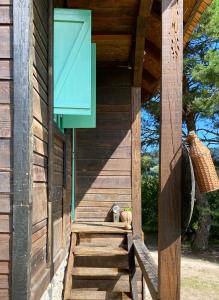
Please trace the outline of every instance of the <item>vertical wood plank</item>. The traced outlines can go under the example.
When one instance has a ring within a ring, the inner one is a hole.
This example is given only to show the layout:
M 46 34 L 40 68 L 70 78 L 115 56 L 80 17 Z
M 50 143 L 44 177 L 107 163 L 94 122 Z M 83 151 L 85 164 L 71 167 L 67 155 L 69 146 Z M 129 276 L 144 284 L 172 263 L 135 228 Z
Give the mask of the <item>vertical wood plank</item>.
M 128 246 L 129 264 L 129 279 L 131 295 L 133 300 L 138 300 L 138 295 L 137 278 L 137 274 L 135 262 L 134 247 L 133 243 L 132 234 L 128 234 L 127 236 Z
M 13 174 L 13 234 L 12 257 L 12 299 L 30 299 L 30 285 L 31 263 L 32 218 L 32 155 L 33 151 L 32 138 L 32 75 L 33 72 L 32 67 L 32 1 L 28 0 L 27 1 L 13 0 L 13 22 L 14 26 L 13 35 L 13 53 L 14 61 L 13 65 L 14 99 L 14 117 L 13 140 L 13 165 L 14 169 Z
M 144 58 L 145 39 L 146 33 L 147 19 L 150 14 L 152 8 L 153 0 L 141 0 L 140 2 L 139 9 L 139 13 L 137 18 L 136 35 L 135 52 L 134 73 L 133 83 L 135 87 L 141 87 L 142 83 L 143 62 Z
M 132 87 L 132 200 L 133 222 L 133 230 L 134 236 L 141 238 L 142 230 L 141 202 L 141 139 L 141 88 L 136 87 Z
M 182 88 L 183 34 L 183 0 L 164 0 L 162 3 L 162 72 L 161 95 L 161 126 L 160 149 L 160 186 L 159 209 L 158 232 L 159 279 L 159 299 L 164 300 L 176 300 L 180 299 L 180 254 L 181 242 L 180 238 L 181 230 L 181 153 L 182 110 Z
M 54 170 L 53 164 L 54 166 L 53 151 L 54 138 L 53 121 L 53 1 L 49 0 L 49 4 L 48 33 L 48 119 L 49 117 L 48 124 L 48 224 L 47 247 L 47 265 L 50 269 L 50 278 L 52 278 L 54 273 L 53 258 L 53 223 L 52 210 L 53 188 L 53 183 L 54 179 L 53 178 Z

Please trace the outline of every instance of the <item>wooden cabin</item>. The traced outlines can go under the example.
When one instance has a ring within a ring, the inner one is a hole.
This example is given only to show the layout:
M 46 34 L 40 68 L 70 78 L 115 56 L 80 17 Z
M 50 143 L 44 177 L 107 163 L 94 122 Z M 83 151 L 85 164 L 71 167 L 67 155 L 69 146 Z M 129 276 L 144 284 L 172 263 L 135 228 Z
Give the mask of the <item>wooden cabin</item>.
M 182 73 L 182 55 L 191 34 L 211 0 L 61 0 L 0 0 L 0 296 L 1 300 L 11 299 L 15 300 L 40 299 L 67 258 L 68 263 L 65 272 L 64 299 L 143 299 L 145 280 L 153 299 L 170 300 L 180 300 L 180 265 L 181 129 Z M 161 92 L 160 187 L 159 208 L 158 267 L 152 260 L 143 240 L 141 227 L 140 118 L 141 102 L 149 100 L 160 87 Z M 64 58 L 59 54 L 71 48 L 71 35 L 78 36 L 72 29 L 75 21 L 79 25 L 82 19 L 67 19 L 74 11 L 89 12 L 86 40 L 87 47 L 77 49 L 81 65 L 76 65 L 76 56 L 71 57 L 70 63 L 56 60 Z M 112 207 L 116 203 L 122 208 L 132 208 L 133 219 L 131 231 L 124 228 L 124 223 L 113 223 Z M 56 12 L 67 11 L 67 18 L 56 19 Z M 68 91 L 57 92 L 57 83 L 54 79 L 54 74 L 58 76 L 61 91 L 63 87 Z M 96 44 L 96 54 L 92 60 L 91 44 Z M 70 78 L 55 72 L 69 70 Z M 74 93 L 78 93 L 71 103 L 67 103 Z M 76 105 L 80 97 L 80 106 Z

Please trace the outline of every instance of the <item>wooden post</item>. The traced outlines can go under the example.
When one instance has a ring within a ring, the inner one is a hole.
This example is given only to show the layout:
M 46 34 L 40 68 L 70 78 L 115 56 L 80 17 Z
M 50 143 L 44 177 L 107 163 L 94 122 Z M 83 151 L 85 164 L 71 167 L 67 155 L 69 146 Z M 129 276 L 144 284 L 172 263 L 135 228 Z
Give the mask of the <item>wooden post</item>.
M 183 39 L 183 0 L 162 0 L 162 71 L 161 94 L 161 125 L 160 148 L 160 189 L 159 206 L 158 231 L 159 283 L 159 299 L 164 300 L 180 300 L 180 276 L 181 218 L 181 147 L 182 139 L 181 135 L 182 129 L 182 83 Z
M 141 204 L 141 87 L 132 87 L 132 200 L 133 222 L 133 233 L 135 237 L 141 238 L 142 232 L 142 227 Z
M 33 118 L 32 111 L 32 73 L 33 75 L 32 64 L 32 0 L 23 1 L 15 0 L 13 2 L 13 81 L 14 103 L 13 132 L 13 230 L 12 253 L 12 299 L 30 299 L 31 260 L 32 224 L 32 155 L 33 151 L 32 138 L 32 122 Z
M 144 57 L 145 39 L 146 33 L 147 19 L 150 14 L 152 8 L 153 0 L 140 0 L 138 17 L 137 18 L 136 34 L 135 53 L 134 70 L 133 85 L 136 87 L 141 87 L 142 83 L 143 62 Z
M 128 246 L 129 264 L 129 278 L 131 295 L 133 300 L 138 300 L 138 295 L 137 278 L 137 274 L 135 262 L 135 258 L 134 247 L 133 243 L 132 234 L 128 234 L 127 236 Z
M 50 278 L 52 278 L 54 273 L 53 258 L 53 223 L 52 210 L 53 188 L 53 149 L 54 137 L 53 122 L 54 124 L 53 117 L 53 0 L 49 0 L 48 23 L 48 81 L 48 116 L 49 120 L 48 133 L 48 223 L 47 246 L 47 266 L 50 270 Z

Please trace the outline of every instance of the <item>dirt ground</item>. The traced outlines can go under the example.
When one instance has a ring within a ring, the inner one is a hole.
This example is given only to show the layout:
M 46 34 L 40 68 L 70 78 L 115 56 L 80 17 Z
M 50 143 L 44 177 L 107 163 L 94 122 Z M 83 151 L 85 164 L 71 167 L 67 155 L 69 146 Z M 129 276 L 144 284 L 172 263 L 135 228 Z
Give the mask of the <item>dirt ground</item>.
M 184 246 L 182 250 L 181 269 L 181 300 L 219 300 L 219 248 L 217 247 L 203 253 L 193 253 L 189 248 Z M 148 246 L 154 259 L 157 261 L 157 252 L 155 247 Z M 151 299 L 147 292 L 147 300 Z

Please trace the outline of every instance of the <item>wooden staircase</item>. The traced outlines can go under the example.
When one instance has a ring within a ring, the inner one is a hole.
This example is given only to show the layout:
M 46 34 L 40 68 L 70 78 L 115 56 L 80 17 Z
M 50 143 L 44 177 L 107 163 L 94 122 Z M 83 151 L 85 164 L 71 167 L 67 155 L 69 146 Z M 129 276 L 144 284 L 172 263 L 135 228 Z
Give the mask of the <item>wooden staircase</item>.
M 121 223 L 74 223 L 72 229 L 71 249 L 68 261 L 66 276 L 64 296 L 64 300 L 91 300 L 96 299 L 101 300 L 105 299 L 110 300 L 125 300 L 132 299 L 130 291 L 130 281 L 129 260 L 127 238 L 130 231 L 124 229 L 124 225 Z M 141 294 L 141 275 L 139 270 L 138 286 L 139 294 Z

